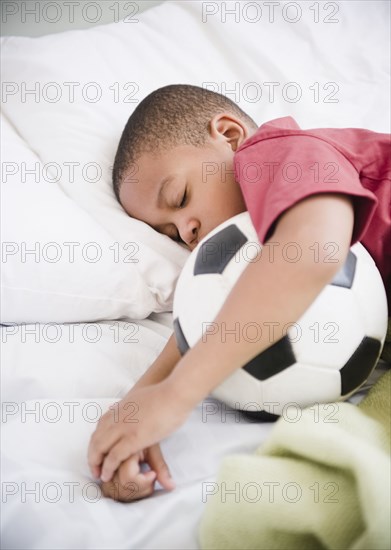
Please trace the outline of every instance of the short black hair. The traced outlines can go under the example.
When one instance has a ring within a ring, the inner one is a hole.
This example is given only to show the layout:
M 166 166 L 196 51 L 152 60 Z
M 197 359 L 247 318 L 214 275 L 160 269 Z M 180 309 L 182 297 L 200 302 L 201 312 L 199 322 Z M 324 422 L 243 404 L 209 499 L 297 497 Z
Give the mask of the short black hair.
M 257 125 L 239 106 L 224 95 L 197 86 L 182 84 L 164 86 L 154 91 L 141 101 L 129 118 L 121 136 L 115 158 L 112 173 L 113 187 L 116 198 L 120 203 L 119 194 L 124 174 L 135 162 L 140 154 L 148 152 L 159 152 L 181 145 L 202 146 L 208 138 L 210 120 L 216 114 L 227 111 L 237 116 L 251 127 L 256 129 Z

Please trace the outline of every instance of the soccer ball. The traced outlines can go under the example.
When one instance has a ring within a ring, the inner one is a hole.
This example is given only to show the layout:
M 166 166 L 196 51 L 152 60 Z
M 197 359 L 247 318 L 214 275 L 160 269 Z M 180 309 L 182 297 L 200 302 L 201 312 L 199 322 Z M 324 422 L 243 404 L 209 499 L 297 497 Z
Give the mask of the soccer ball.
M 379 272 L 372 258 L 363 246 L 358 243 L 351 247 L 345 264 L 330 284 L 325 287 L 297 322 L 288 324 L 282 331 L 285 336 L 226 378 L 212 393 L 214 397 L 232 407 L 266 419 L 281 415 L 285 406 L 292 404 L 300 407 L 346 399 L 364 383 L 376 365 L 384 343 L 387 327 L 387 305 L 385 289 Z M 226 327 L 226 333 L 213 322 L 234 284 L 250 261 L 257 261 L 266 248 L 262 249 L 248 212 L 244 212 L 219 225 L 203 239 L 191 253 L 178 279 L 173 304 L 174 329 L 178 347 L 182 355 L 201 338 L 207 339 L 212 332 L 220 331 L 221 342 L 227 341 L 231 338 L 246 338 L 253 343 L 262 331 L 273 329 L 260 315 L 259 323 L 250 323 L 244 327 Z

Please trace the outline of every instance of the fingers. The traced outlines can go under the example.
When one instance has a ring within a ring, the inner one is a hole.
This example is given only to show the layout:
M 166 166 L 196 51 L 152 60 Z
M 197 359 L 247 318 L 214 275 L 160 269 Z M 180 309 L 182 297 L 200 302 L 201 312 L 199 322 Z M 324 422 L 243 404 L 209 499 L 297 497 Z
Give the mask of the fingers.
M 102 463 L 104 462 L 106 454 L 112 447 L 116 448 L 116 440 L 112 438 L 108 439 L 100 439 L 99 441 L 95 435 L 96 431 L 92 437 L 89 444 L 87 456 L 88 462 L 92 475 L 96 478 L 102 477 Z M 116 468 L 111 471 L 110 477 L 107 477 L 108 472 L 106 472 L 106 478 L 102 481 L 109 481 Z M 125 457 L 126 459 L 128 455 Z M 118 462 L 117 468 L 119 464 Z
M 136 453 L 123 462 L 120 467 L 115 473 L 111 481 L 102 483 L 101 488 L 103 495 L 123 502 L 129 502 L 149 496 L 153 493 L 156 474 L 153 470 L 144 473 L 140 471 L 140 462 L 143 453 Z
M 126 461 L 122 463 L 119 469 L 119 479 L 121 486 L 126 487 L 129 492 L 133 490 L 132 499 L 133 500 L 151 495 L 154 489 L 154 483 L 156 479 L 156 472 L 151 470 L 147 472 L 141 472 L 140 465 L 140 455 L 135 454 Z
M 140 452 L 130 456 L 128 459 L 121 463 L 121 465 L 118 470 L 119 474 L 119 479 L 123 484 L 130 480 L 134 480 L 140 473 L 140 463 L 142 460 L 143 453 Z
M 169 490 L 173 490 L 176 486 L 174 481 L 171 476 L 168 466 L 164 458 L 159 443 L 148 448 L 146 452 L 146 460 L 150 466 L 152 470 L 156 472 L 157 476 L 157 480 L 165 489 Z
M 110 482 L 105 482 L 101 484 L 101 490 L 103 495 L 118 501 L 125 502 L 129 502 L 150 496 L 153 492 L 156 475 L 154 472 L 148 472 L 149 476 L 142 476 L 144 479 L 137 479 L 137 481 L 128 481 L 124 483 L 120 481 L 117 472 Z
M 91 466 L 90 464 L 90 470 L 92 474 L 92 475 L 95 479 L 99 479 L 101 474 L 101 470 L 100 466 Z
M 104 482 L 110 481 L 114 473 L 121 464 L 123 462 L 127 460 L 130 456 L 135 454 L 137 457 L 137 453 L 134 453 L 134 443 L 128 439 L 122 438 L 118 443 L 111 447 L 111 448 L 104 458 L 101 470 L 101 480 Z
M 137 443 L 139 437 L 138 433 L 128 434 L 126 428 L 126 424 L 118 421 L 118 413 L 114 403 L 108 411 L 99 420 L 95 431 L 92 435 L 90 441 L 87 454 L 88 462 L 91 472 L 96 477 L 100 477 L 103 482 L 108 482 L 122 462 L 132 455 L 138 452 L 142 446 Z
M 90 470 L 93 476 L 97 479 L 101 474 L 101 469 L 102 463 L 106 454 L 119 440 L 121 436 L 115 429 L 110 429 L 111 418 L 107 412 L 100 419 L 94 432 L 91 437 L 88 448 L 87 457 Z
M 166 462 L 160 449 L 160 445 L 156 444 L 142 451 L 137 452 L 122 462 L 118 469 L 110 481 L 105 481 L 101 484 L 101 488 L 104 495 L 123 502 L 129 502 L 150 496 L 154 490 L 154 486 L 156 479 L 166 490 L 171 490 L 175 488 L 175 483 L 172 479 Z M 141 472 L 140 465 L 145 460 L 152 469 L 146 472 Z

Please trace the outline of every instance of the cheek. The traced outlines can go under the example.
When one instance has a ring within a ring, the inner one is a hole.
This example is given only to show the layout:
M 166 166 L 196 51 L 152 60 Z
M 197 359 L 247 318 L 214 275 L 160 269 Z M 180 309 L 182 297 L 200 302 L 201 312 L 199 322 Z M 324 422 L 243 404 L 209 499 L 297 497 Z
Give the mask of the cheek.
M 205 214 L 207 218 L 212 221 L 213 220 L 214 225 L 218 225 L 228 219 L 240 212 L 241 210 L 238 204 L 236 196 L 226 190 L 224 192 L 214 196 L 211 200 L 209 205 L 207 209 L 205 209 Z
M 246 209 L 241 191 L 239 186 L 233 178 L 229 177 L 231 173 L 225 173 L 225 180 L 218 174 L 201 184 L 205 186 L 202 196 L 202 211 L 205 218 L 215 223 L 220 223 Z
M 233 214 L 230 215 L 235 215 L 240 212 L 246 209 L 246 207 L 242 193 L 238 184 L 234 183 L 227 191 L 225 199 L 226 205 L 227 210 Z

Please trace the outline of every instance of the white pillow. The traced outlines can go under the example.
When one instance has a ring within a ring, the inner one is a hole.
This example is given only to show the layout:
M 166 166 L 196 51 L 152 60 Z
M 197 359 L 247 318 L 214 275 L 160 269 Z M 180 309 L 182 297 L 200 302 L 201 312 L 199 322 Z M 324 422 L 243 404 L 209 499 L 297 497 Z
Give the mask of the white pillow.
M 130 219 L 116 202 L 111 186 L 110 172 L 120 135 L 129 116 L 139 101 L 156 88 L 171 83 L 189 83 L 212 88 L 237 101 L 258 123 L 286 115 L 293 115 L 303 127 L 360 126 L 380 131 L 389 131 L 388 62 L 383 50 L 387 39 L 388 2 L 376 2 L 376 10 L 364 2 L 330 3 L 318 12 L 306 2 L 278 2 L 272 22 L 265 2 L 187 2 L 166 2 L 137 16 L 138 23 L 123 22 L 36 38 L 12 37 L 2 38 L 3 110 L 18 132 L 45 165 L 47 178 L 58 177 L 58 185 L 92 217 L 122 252 L 127 242 L 134 242 L 139 251 L 137 268 L 152 296 L 150 305 L 137 312 L 170 310 L 176 278 L 188 254 L 185 250 L 139 221 Z M 114 314 L 101 306 L 99 314 L 106 318 Z M 87 310 L 82 317 L 74 320 L 92 319 Z M 111 295 L 113 300 L 121 298 L 122 293 Z M 296 9 L 301 16 L 294 22 Z M 51 316 L 58 313 L 48 306 Z M 42 317 L 38 309 L 34 318 Z
M 116 262 L 114 256 L 115 250 L 113 237 L 86 212 L 66 195 L 57 184 L 42 180 L 35 183 L 33 175 L 26 175 L 25 170 L 37 169 L 38 179 L 44 168 L 38 157 L 29 149 L 4 117 L 2 123 L 2 142 L 7 144 L 2 153 L 1 220 L 2 255 L 1 262 L 2 272 L 1 323 L 30 322 L 64 322 L 93 321 L 99 319 L 114 319 L 123 317 L 144 318 L 159 306 L 137 264 L 121 261 Z M 172 269 L 172 279 L 176 270 Z

